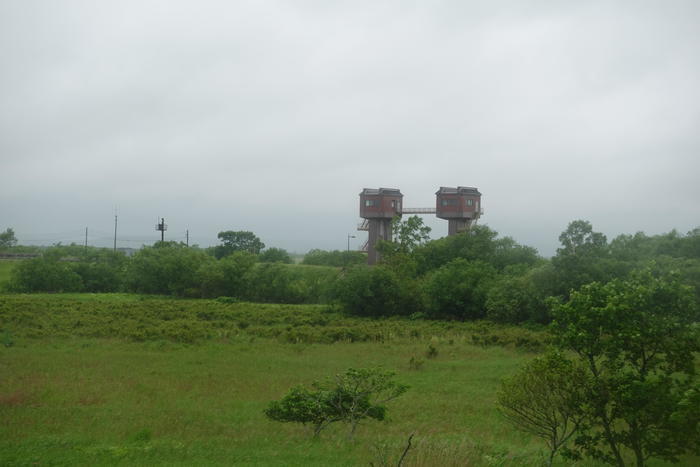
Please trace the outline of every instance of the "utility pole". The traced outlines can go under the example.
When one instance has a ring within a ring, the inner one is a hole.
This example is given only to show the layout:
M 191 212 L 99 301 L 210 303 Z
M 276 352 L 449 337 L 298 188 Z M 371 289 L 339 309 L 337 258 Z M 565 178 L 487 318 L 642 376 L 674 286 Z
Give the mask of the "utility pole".
M 161 232 L 161 242 L 165 241 L 164 240 L 164 233 L 166 229 L 167 231 L 167 226 L 164 221 L 164 218 L 161 218 L 161 222 L 157 224 L 155 230 Z
M 88 234 L 88 227 L 86 227 L 85 230 L 85 243 L 84 247 L 86 254 L 87 252 Z
M 186 233 L 186 246 L 189 247 L 189 231 L 187 228 Z
M 114 252 L 116 252 L 117 234 L 117 220 L 118 218 L 116 214 L 115 213 L 115 218 L 114 237 Z

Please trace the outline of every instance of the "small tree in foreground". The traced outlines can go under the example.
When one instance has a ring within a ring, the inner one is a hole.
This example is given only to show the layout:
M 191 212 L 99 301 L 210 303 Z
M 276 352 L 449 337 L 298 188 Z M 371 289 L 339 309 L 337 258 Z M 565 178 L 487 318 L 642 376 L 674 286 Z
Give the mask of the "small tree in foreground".
M 550 450 L 547 466 L 551 466 L 557 452 L 577 431 L 583 419 L 582 405 L 586 383 L 585 370 L 564 357 L 559 353 L 551 353 L 545 356 L 532 360 L 517 374 L 503 381 L 498 397 L 498 401 L 501 411 L 517 428 L 544 439 Z
M 271 402 L 264 412 L 269 419 L 282 422 L 293 422 L 313 425 L 314 437 L 333 422 L 343 422 L 350 425 L 349 437 L 353 435 L 359 423 L 363 420 L 371 418 L 380 421 L 385 419 L 387 410 L 384 404 L 404 393 L 408 387 L 393 380 L 394 373 L 377 369 L 351 369 L 326 381 L 312 383 L 310 388 L 299 386 L 292 388 L 289 393 L 280 400 Z
M 697 400 L 696 354 L 700 349 L 698 335 L 698 308 L 691 289 L 682 285 L 675 277 L 659 278 L 646 271 L 640 271 L 626 281 L 614 280 L 607 284 L 591 283 L 572 293 L 568 303 L 553 306 L 553 329 L 559 349 L 574 352 L 585 369 L 589 380 L 585 407 L 587 412 L 585 423 L 575 441 L 573 455 L 585 455 L 621 467 L 625 465 L 625 449 L 632 451 L 637 467 L 643 467 L 649 458 L 659 458 L 676 463 L 681 455 L 697 450 L 700 446 L 696 439 L 700 422 L 700 411 L 694 410 L 692 402 Z

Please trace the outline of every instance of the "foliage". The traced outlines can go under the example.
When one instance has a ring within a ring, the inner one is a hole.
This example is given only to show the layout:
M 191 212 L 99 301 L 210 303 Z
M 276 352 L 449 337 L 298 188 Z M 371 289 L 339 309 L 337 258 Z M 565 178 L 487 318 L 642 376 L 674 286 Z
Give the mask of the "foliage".
M 432 229 L 424 224 L 421 217 L 415 215 L 403 220 L 398 215 L 392 219 L 392 234 L 393 238 L 391 242 L 381 241 L 377 248 L 383 256 L 389 256 L 402 253 L 405 254 L 412 252 L 415 248 L 426 243 L 430 239 L 429 234 Z
M 391 318 L 383 320 L 368 319 L 349 316 L 322 305 L 284 305 L 241 302 L 226 296 L 215 300 L 174 298 L 118 294 L 14 294 L 0 296 L 0 329 L 8 331 L 16 338 L 73 337 L 93 337 L 116 338 L 132 341 L 166 341 L 197 343 L 233 338 L 247 339 L 256 337 L 274 339 L 283 343 L 304 344 L 422 342 L 428 339 L 435 345 L 434 338 L 442 342 L 464 342 L 484 347 L 500 347 L 521 349 L 525 351 L 538 351 L 548 343 L 549 337 L 541 330 L 499 325 L 486 322 L 462 323 Z
M 115 292 L 122 291 L 124 287 L 126 265 L 128 261 L 127 257 L 121 253 L 106 249 L 88 248 L 83 251 L 76 261 L 70 263 L 72 270 L 80 276 L 83 285 L 81 291 L 94 293 Z
M 0 232 L 0 249 L 4 249 L 13 247 L 17 245 L 17 239 L 14 232 L 13 228 L 7 228 L 4 232 Z
M 551 260 L 556 272 L 557 295 L 568 297 L 569 292 L 593 281 L 606 281 L 612 278 L 609 267 L 607 241 L 605 235 L 593 231 L 591 223 L 581 220 L 577 220 L 570 223 L 567 228 L 559 237 L 562 247 L 557 250 L 556 256 Z
M 291 257 L 287 251 L 283 249 L 272 247 L 264 250 L 258 257 L 258 261 L 262 262 L 291 264 L 293 261 Z
M 171 242 L 159 243 L 129 258 L 108 250 L 72 245 L 27 250 L 21 246 L 14 246 L 12 251 L 42 253 L 45 259 L 26 265 L 20 260 L 11 285 L 15 291 L 111 292 L 122 291 L 210 298 L 225 296 L 234 299 L 281 303 L 340 303 L 347 312 L 370 316 L 409 315 L 416 313 L 433 318 L 464 319 L 484 318 L 503 323 L 547 323 L 551 318 L 546 302 L 548 297 L 567 298 L 570 291 L 592 281 L 606 282 L 616 278 L 627 279 L 635 268 L 648 267 L 656 274 L 678 273 L 679 282 L 692 287 L 700 300 L 700 228 L 683 235 L 673 232 L 649 237 L 641 233 L 616 237 L 610 244 L 585 221 L 573 221 L 561 235 L 562 246 L 551 261 L 539 257 L 534 249 L 517 244 L 511 237 L 501 237 L 487 226 L 475 226 L 461 234 L 425 243 L 420 218 L 412 217 L 396 225 L 397 242 L 382 242 L 378 247 L 383 253 L 379 272 L 350 271 L 367 260 L 362 252 L 312 250 L 304 257 L 303 266 L 283 264 L 288 259 L 283 249 L 270 248 L 257 255 L 246 250 L 252 247 L 233 245 L 237 238 L 257 240 L 250 232 L 223 232 L 227 244 L 219 245 L 219 262 L 207 257 L 202 250 Z M 11 268 L 4 268 L 0 275 L 8 275 Z
M 43 256 L 23 261 L 14 268 L 11 273 L 10 290 L 17 292 L 75 292 L 82 291 L 83 287 L 81 277 L 76 273 L 68 262 L 62 261 L 58 258 L 50 255 Z
M 483 318 L 485 314 L 485 305 L 487 293 L 491 281 L 495 275 L 495 271 L 493 267 L 482 261 L 468 261 L 458 258 L 441 267 L 429 275 L 425 287 L 425 292 L 427 303 L 427 310 L 430 317 L 438 318 L 451 317 L 462 319 L 476 319 Z
M 127 267 L 127 280 L 129 289 L 140 293 L 161 294 L 170 294 L 178 296 L 194 296 L 198 294 L 197 271 L 205 264 L 214 260 L 201 250 L 187 247 L 183 244 L 174 242 L 158 242 L 152 247 L 144 247 L 133 256 Z
M 613 464 L 624 465 L 623 448 L 631 449 L 639 466 L 652 456 L 672 461 L 689 449 L 693 431 L 679 430 L 676 420 L 683 418 L 682 401 L 695 383 L 695 353 L 700 349 L 697 331 L 698 307 L 691 290 L 673 277 L 654 277 L 649 270 L 635 273 L 628 281 L 617 279 L 606 284 L 592 283 L 572 293 L 568 302 L 553 305 L 553 328 L 560 348 L 574 352 L 586 367 L 590 381 L 586 402 L 589 409 L 582 435 L 576 439 L 575 454 L 584 454 Z
M 567 359 L 560 353 L 552 352 L 529 362 L 516 374 L 504 380 L 498 393 L 498 401 L 499 407 L 504 416 L 518 428 L 543 439 L 551 451 L 547 462 L 550 467 L 557 452 L 577 431 L 583 420 L 582 405 L 585 399 L 584 391 L 587 384 L 587 375 L 582 367 Z
M 278 263 L 262 263 L 253 268 L 247 273 L 246 277 L 249 287 L 245 296 L 247 300 L 259 302 L 288 303 L 304 303 L 309 296 L 309 292 L 307 284 L 295 277 L 292 269 L 286 265 Z
M 408 387 L 393 380 L 394 373 L 375 368 L 365 369 L 356 369 L 350 368 L 343 374 L 338 374 L 332 379 L 312 383 L 310 388 L 299 386 L 293 388 L 279 401 L 272 401 L 264 412 L 272 420 L 283 422 L 293 422 L 312 425 L 315 436 L 332 423 L 343 422 L 350 425 L 350 437 L 354 432 L 361 421 L 369 418 L 381 421 L 386 417 L 386 403 L 398 397 L 406 391 Z
M 415 311 L 417 305 L 411 298 L 405 294 L 399 277 L 391 270 L 381 265 L 372 267 L 364 266 L 357 266 L 352 268 L 338 279 L 334 292 L 335 298 L 346 312 L 360 316 L 409 315 Z
M 489 288 L 485 304 L 486 318 L 495 322 L 516 324 L 526 322 L 547 323 L 549 319 L 549 311 L 545 301 L 546 294 L 538 285 L 539 276 L 544 272 L 542 268 L 527 269 L 524 273 L 508 274 L 500 274 Z
M 301 264 L 323 266 L 348 267 L 355 265 L 360 265 L 366 263 L 366 256 L 364 253 L 357 251 L 339 251 L 341 250 L 326 251 L 318 249 L 311 249 L 304 257 Z
M 265 248 L 265 244 L 252 232 L 248 231 L 221 231 L 217 236 L 222 244 L 215 247 L 214 252 L 215 257 L 219 259 L 229 255 L 237 251 L 245 251 L 255 255 L 259 254 L 261 250 Z
M 196 272 L 195 281 L 199 288 L 201 296 L 205 298 L 210 298 L 224 296 L 240 298 L 244 298 L 249 290 L 249 283 L 247 275 L 251 269 L 255 266 L 256 258 L 253 254 L 242 251 L 237 251 L 217 261 L 207 261 L 203 262 Z
M 127 259 L 123 254 L 104 249 L 72 245 L 49 248 L 39 257 L 28 260 L 19 261 L 11 274 L 10 289 L 19 292 L 112 292 L 121 290 L 124 285 L 124 273 Z

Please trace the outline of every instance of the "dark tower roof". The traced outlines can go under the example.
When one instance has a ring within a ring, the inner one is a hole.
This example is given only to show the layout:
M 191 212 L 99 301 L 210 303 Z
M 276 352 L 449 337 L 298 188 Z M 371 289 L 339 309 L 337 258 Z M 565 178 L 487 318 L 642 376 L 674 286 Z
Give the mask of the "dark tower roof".
M 389 188 L 380 188 L 376 189 L 372 188 L 364 188 L 360 195 L 378 195 L 399 196 L 403 196 L 399 189 Z
M 465 187 L 459 186 L 457 187 L 441 187 L 436 193 L 436 195 L 444 194 L 463 195 L 468 195 L 481 196 L 481 194 L 476 187 Z

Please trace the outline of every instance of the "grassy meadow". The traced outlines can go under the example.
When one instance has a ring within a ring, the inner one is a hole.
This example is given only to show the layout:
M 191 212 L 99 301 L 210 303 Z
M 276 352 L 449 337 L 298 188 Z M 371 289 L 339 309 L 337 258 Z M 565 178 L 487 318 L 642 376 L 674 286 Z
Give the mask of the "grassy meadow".
M 540 465 L 544 448 L 539 440 L 514 430 L 494 408 L 498 383 L 547 344 L 547 335 L 542 331 L 480 323 L 456 323 L 401 319 L 372 320 L 346 317 L 325 306 L 297 305 L 265 305 L 216 300 L 186 300 L 118 294 L 34 295 L 0 295 L 0 465 L 376 465 L 396 465 L 411 433 L 416 433 L 404 466 L 499 466 Z M 269 421 L 262 412 L 270 400 L 281 398 L 289 388 L 354 368 L 377 366 L 396 371 L 396 379 L 411 386 L 408 392 L 388 405 L 389 420 L 362 424 L 353 440 L 348 440 L 346 426 L 331 427 L 314 440 L 308 427 Z M 438 353 L 429 358 L 429 345 Z

